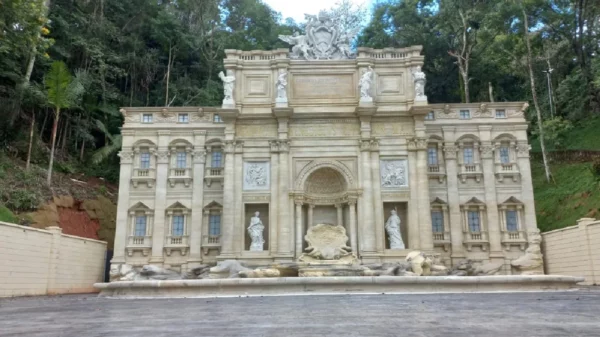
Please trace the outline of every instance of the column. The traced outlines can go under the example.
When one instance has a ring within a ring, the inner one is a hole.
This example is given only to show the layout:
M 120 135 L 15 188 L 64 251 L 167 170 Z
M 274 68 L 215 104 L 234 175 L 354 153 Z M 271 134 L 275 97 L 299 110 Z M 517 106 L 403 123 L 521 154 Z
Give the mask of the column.
M 292 257 L 293 254 L 292 249 L 293 236 L 292 225 L 289 221 L 290 212 L 288 208 L 289 202 L 289 154 L 289 141 L 279 139 L 279 146 L 280 151 L 279 174 L 279 222 L 278 245 L 278 254 L 281 256 Z
M 337 225 L 342 227 L 344 226 L 343 221 L 343 205 L 341 204 L 336 204 L 335 207 L 337 211 Z
M 350 222 L 349 226 L 350 230 L 350 239 L 352 251 L 356 254 L 358 251 L 356 229 L 357 231 L 356 225 L 357 227 L 356 220 L 356 199 L 350 199 L 349 202 L 349 212 Z
M 490 250 L 490 258 L 505 258 L 502 251 L 501 238 L 500 223 L 497 198 L 494 153 L 494 149 L 491 142 L 491 126 L 479 126 L 479 131 L 481 142 L 479 151 L 475 151 L 479 159 L 483 175 L 483 182 L 484 186 L 486 207 L 485 211 L 486 215 L 486 220 Z
M 235 141 L 231 140 L 226 140 L 224 143 L 224 152 L 225 156 L 224 171 L 223 205 L 222 229 L 221 238 L 221 250 L 220 255 L 222 259 L 233 258 L 234 211 L 234 159 Z
M 538 231 L 535 211 L 534 194 L 531 173 L 529 153 L 530 149 L 530 145 L 525 141 L 519 141 L 516 148 L 518 165 L 521 176 L 521 200 L 524 205 L 524 222 L 519 224 L 520 228 L 527 232 Z
M 313 215 L 315 205 L 313 204 L 308 204 L 308 211 L 307 226 L 307 230 L 312 227 L 314 226 Z
M 302 211 L 302 207 L 303 203 L 302 200 L 295 200 L 295 216 L 296 238 L 296 243 L 295 252 L 296 258 L 299 258 L 303 251 L 302 247 L 304 238 L 303 239 Z
M 371 173 L 373 184 L 373 198 L 374 226 L 377 252 L 383 253 L 385 249 L 384 226 L 383 203 L 382 204 L 381 187 L 380 160 L 379 151 L 379 144 L 378 140 L 373 140 L 371 144 Z
M 158 150 L 156 154 L 157 161 L 156 176 L 154 210 L 154 223 L 152 235 L 152 253 L 149 263 L 160 264 L 164 262 L 164 254 L 163 250 L 165 239 L 165 228 L 167 225 L 165 217 L 166 201 L 170 153 L 168 147 L 170 131 L 161 131 L 158 131 Z
M 234 212 L 234 222 L 232 225 L 234 229 L 233 234 L 233 250 L 237 257 L 246 248 L 244 243 L 246 235 L 245 228 L 245 219 L 243 218 L 244 210 L 242 189 L 243 190 L 243 141 L 235 141 L 234 175 Z
M 190 229 L 190 251 L 188 261 L 188 270 L 196 267 L 202 262 L 201 251 L 203 227 L 204 222 L 203 211 L 204 178 L 206 157 L 206 152 L 204 146 L 206 131 L 195 131 L 195 148 L 192 154 L 192 189 L 191 221 L 188 222 Z
M 371 143 L 371 139 L 363 139 L 361 142 L 361 168 L 363 172 L 362 177 L 363 192 L 362 199 L 363 218 L 360 228 L 360 243 L 361 255 L 371 255 L 376 253 L 376 240 L 375 227 L 373 213 L 373 196 L 371 164 L 370 153 Z
M 272 255 L 278 253 L 278 236 L 279 226 L 283 224 L 279 222 L 279 197 L 278 199 L 279 187 L 278 181 L 279 173 L 279 143 L 276 139 L 269 142 L 271 148 L 270 167 L 271 176 L 270 187 L 270 192 L 269 235 L 269 249 Z
M 459 182 L 458 177 L 458 171 L 457 156 L 459 149 L 454 142 L 454 128 L 443 128 L 445 144 L 443 149 L 444 151 L 445 166 L 447 177 L 448 200 L 447 200 L 449 212 L 449 222 L 444 224 L 446 228 L 450 233 L 452 253 L 451 251 L 452 265 L 465 257 L 463 245 L 463 233 L 461 212 L 458 189 Z
M 431 220 L 431 209 L 429 193 L 428 167 L 427 162 L 427 138 L 416 138 L 417 160 L 416 159 L 417 175 L 418 210 L 419 223 L 420 245 L 422 250 L 429 251 L 433 251 L 433 236 Z
M 111 262 L 112 264 L 125 263 L 125 249 L 128 237 L 128 219 L 129 199 L 131 182 L 132 168 L 134 153 L 130 151 L 119 151 L 120 162 L 119 195 L 117 207 L 116 227 L 114 243 L 114 254 Z
M 417 167 L 417 159 L 415 143 L 409 141 L 408 155 L 409 177 L 410 199 L 408 205 L 408 239 L 407 248 L 413 250 L 417 250 L 421 249 L 420 240 L 418 202 L 419 197 L 418 190 Z

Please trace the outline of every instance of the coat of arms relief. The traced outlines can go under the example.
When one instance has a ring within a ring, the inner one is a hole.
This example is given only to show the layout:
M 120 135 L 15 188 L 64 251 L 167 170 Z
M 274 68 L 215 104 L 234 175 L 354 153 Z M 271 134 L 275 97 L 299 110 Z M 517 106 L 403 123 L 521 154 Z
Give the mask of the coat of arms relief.
M 350 41 L 355 37 L 358 32 L 348 32 L 340 30 L 338 23 L 337 25 L 338 18 L 332 16 L 328 13 L 323 11 L 316 15 L 304 14 L 307 21 L 304 36 L 295 31 L 293 35 L 279 35 L 280 39 L 292 45 L 292 50 L 290 54 L 290 58 L 295 59 L 318 60 L 327 60 L 348 59 L 356 57 L 350 48 Z

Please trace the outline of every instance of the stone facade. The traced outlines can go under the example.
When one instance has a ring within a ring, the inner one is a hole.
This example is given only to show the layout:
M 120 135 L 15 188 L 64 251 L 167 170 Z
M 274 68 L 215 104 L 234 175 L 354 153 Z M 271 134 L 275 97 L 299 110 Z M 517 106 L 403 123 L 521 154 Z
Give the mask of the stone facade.
M 504 264 L 503 273 L 510 273 L 510 262 L 526 252 L 528 233 L 537 230 L 530 168 L 527 123 L 523 116 L 524 103 L 429 104 L 421 89 L 425 82 L 420 66 L 424 63 L 420 45 L 408 48 L 377 50 L 359 47 L 355 58 L 332 60 L 291 59 L 286 48 L 272 51 L 226 50 L 225 69 L 233 90 L 221 107 L 122 108 L 124 118 L 117 228 L 113 264 L 156 265 L 186 270 L 202 264 L 234 258 L 258 265 L 272 261 L 297 261 L 308 245 L 304 238 L 309 228 L 322 223 L 344 226 L 352 252 L 362 263 L 400 261 L 413 249 L 435 254 L 449 267 L 464 259 Z M 396 210 L 401 222 L 400 230 L 405 249 L 391 249 L 385 225 L 392 210 Z M 250 250 L 251 239 L 246 229 L 254 212 L 260 212 L 264 241 L 263 250 Z

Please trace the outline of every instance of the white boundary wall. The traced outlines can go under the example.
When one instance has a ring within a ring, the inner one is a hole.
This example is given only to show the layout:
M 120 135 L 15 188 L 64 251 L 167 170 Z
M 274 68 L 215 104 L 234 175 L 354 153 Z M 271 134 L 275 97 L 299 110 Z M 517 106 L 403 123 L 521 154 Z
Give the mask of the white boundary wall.
M 596 220 L 592 218 L 583 218 L 577 221 L 577 225 L 564 228 L 544 233 L 542 233 L 543 239 L 544 258 L 546 274 L 563 275 L 582 276 L 586 278 L 584 284 L 600 284 L 600 220 Z
M 92 285 L 97 282 L 102 282 L 104 277 L 106 250 L 106 242 L 63 234 L 60 227 L 49 227 L 45 230 L 37 229 L 4 222 L 0 222 L 0 297 L 36 295 L 97 292 Z

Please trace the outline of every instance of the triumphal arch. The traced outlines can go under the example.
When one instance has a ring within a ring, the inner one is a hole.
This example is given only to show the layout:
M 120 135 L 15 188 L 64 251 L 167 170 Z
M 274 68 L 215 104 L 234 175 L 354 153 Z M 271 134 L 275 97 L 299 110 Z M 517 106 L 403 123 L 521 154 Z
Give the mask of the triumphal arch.
M 528 245 L 528 234 L 537 231 L 534 207 L 524 103 L 429 104 L 425 94 L 426 78 L 421 69 L 424 58 L 420 47 L 350 50 L 351 33 L 338 30 L 335 19 L 322 14 L 309 17 L 305 33 L 282 37 L 292 48 L 267 51 L 227 50 L 221 79 L 224 87 L 223 105 L 216 107 L 126 107 L 121 110 L 124 117 L 118 213 L 113 265 L 125 263 L 135 266 L 153 264 L 186 270 L 201 264 L 234 258 L 256 265 L 280 261 L 297 261 L 307 249 L 306 230 L 323 223 L 343 227 L 348 237 L 348 246 L 361 263 L 402 260 L 413 249 L 435 254 L 448 266 L 464 259 L 505 263 L 507 273 L 510 262 L 523 254 Z

